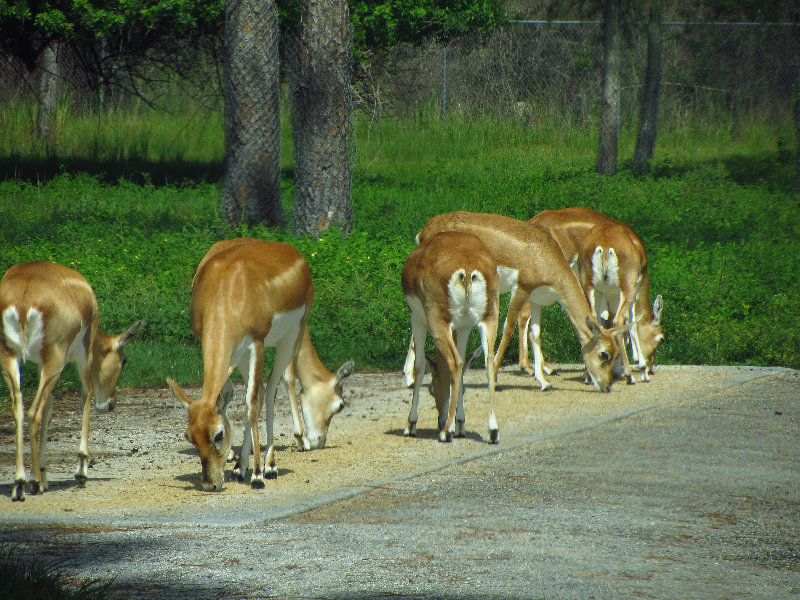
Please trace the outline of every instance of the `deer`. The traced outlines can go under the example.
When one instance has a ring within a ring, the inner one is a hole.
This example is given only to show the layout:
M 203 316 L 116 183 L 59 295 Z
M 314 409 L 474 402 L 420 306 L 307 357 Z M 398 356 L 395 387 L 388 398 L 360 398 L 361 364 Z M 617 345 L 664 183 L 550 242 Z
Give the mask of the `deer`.
M 246 382 L 247 417 L 240 454 L 233 472 L 240 482 L 244 481 L 252 449 L 253 461 L 250 484 L 253 489 L 264 489 L 266 480 L 277 478 L 273 440 L 274 401 L 278 385 L 282 377 L 288 385 L 296 440 L 301 449 L 323 448 L 332 417 L 343 410 L 343 381 L 352 373 L 353 361 L 344 363 L 334 375 L 323 366 L 313 346 L 308 325 L 314 291 L 310 268 L 300 253 L 288 244 L 251 238 L 239 238 L 215 243 L 201 260 L 193 279 L 189 313 L 193 334 L 200 340 L 203 360 L 203 383 L 200 399 L 194 400 L 170 377 L 167 381 L 177 399 L 187 407 L 189 420 L 185 437 L 196 449 L 201 461 L 201 488 L 206 491 L 221 491 L 224 484 L 224 469 L 232 444 L 231 427 L 225 411 L 232 396 L 229 378 L 234 368 L 238 368 Z M 262 466 L 258 418 L 266 400 L 267 451 Z M 264 387 L 262 374 L 266 347 L 275 347 L 274 364 Z M 295 373 L 301 384 L 300 409 L 294 391 Z
M 630 337 L 633 360 L 641 370 L 641 381 L 648 382 L 653 371 L 656 350 L 665 339 L 661 324 L 663 298 L 659 294 L 650 306 L 649 273 L 646 251 L 640 238 L 629 225 L 588 208 L 574 207 L 540 212 L 528 222 L 544 229 L 556 240 L 573 269 L 578 275 L 591 306 L 598 319 L 605 321 L 611 320 L 616 326 L 625 321 L 631 323 Z M 528 337 L 534 350 L 534 361 L 543 360 L 542 369 L 548 374 L 553 371 L 542 358 L 540 342 L 541 322 L 541 306 L 532 305 L 530 311 L 522 310 L 519 318 L 520 368 L 532 374 L 528 358 Z M 629 383 L 634 382 L 627 359 L 627 353 L 623 352 L 623 374 Z M 608 299 L 612 299 L 613 315 L 609 314 Z M 609 265 L 611 275 L 616 283 L 609 285 Z M 596 278 L 602 291 L 593 282 Z M 599 270 L 592 268 L 593 260 Z
M 474 327 L 478 328 L 487 373 L 489 398 L 489 443 L 496 444 L 499 440 L 499 430 L 493 409 L 495 386 L 494 346 L 497 332 L 499 303 L 499 278 L 496 264 L 486 246 L 474 234 L 445 231 L 431 236 L 414 248 L 405 262 L 401 274 L 402 289 L 411 313 L 412 346 L 421 350 L 414 355 L 412 404 L 403 435 L 414 437 L 416 433 L 420 389 L 425 367 L 424 345 L 429 331 L 436 349 L 437 361 L 432 362 L 432 388 L 438 412 L 439 442 L 451 442 L 454 436 L 465 437 L 465 416 L 463 404 L 463 373 L 466 366 L 465 355 L 469 335 Z
M 502 215 L 456 211 L 431 218 L 417 235 L 418 244 L 440 231 L 459 231 L 471 233 L 479 238 L 489 250 L 497 265 L 500 283 L 500 294 L 510 292 L 511 296 L 500 342 L 494 356 L 494 372 L 498 371 L 505 350 L 512 336 L 520 310 L 525 303 L 533 305 L 546 303 L 544 299 L 555 298 L 564 306 L 579 339 L 582 355 L 589 381 L 598 392 L 609 392 L 612 380 L 612 367 L 619 353 L 617 337 L 623 334 L 629 326 L 607 329 L 597 323 L 576 276 L 555 240 L 544 230 L 528 223 Z M 534 374 L 543 391 L 552 387 L 540 368 Z M 405 367 L 413 363 L 413 349 L 410 345 Z
M 82 390 L 82 422 L 77 465 L 74 477 L 82 488 L 88 479 L 90 407 L 93 403 L 97 412 L 111 412 L 116 406 L 116 384 L 126 360 L 123 350 L 140 329 L 143 321 L 138 321 L 120 335 L 107 335 L 100 330 L 98 306 L 95 294 L 89 282 L 78 272 L 68 267 L 49 262 L 37 261 L 17 264 L 8 269 L 0 282 L 0 366 L 10 394 L 16 427 L 16 472 L 11 494 L 12 501 L 24 501 L 27 480 L 23 452 L 24 410 L 20 369 L 23 362 L 32 361 L 38 366 L 39 384 L 28 412 L 28 425 L 31 455 L 32 495 L 38 495 L 48 490 L 46 458 L 47 433 L 52 413 L 52 392 L 67 363 L 76 364 Z

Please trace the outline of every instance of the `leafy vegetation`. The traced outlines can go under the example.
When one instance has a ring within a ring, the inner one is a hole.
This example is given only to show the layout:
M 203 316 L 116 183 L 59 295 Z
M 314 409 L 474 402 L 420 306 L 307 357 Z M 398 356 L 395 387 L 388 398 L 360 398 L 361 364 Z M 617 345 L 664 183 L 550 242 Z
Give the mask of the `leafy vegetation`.
M 414 244 L 414 236 L 431 215 L 459 209 L 500 213 L 526 220 L 542 209 L 579 205 L 590 206 L 631 223 L 646 243 L 650 260 L 652 292 L 664 295 L 666 342 L 656 358 L 658 363 L 779 365 L 800 369 L 800 205 L 792 190 L 794 159 L 790 123 L 756 123 L 733 130 L 663 130 L 652 174 L 637 178 L 625 169 L 612 178 L 592 172 L 596 142 L 592 132 L 553 123 L 524 127 L 509 121 L 460 119 L 456 114 L 440 124 L 433 109 L 413 119 L 358 123 L 353 188 L 356 228 L 348 238 L 334 231 L 317 239 L 292 237 L 291 229 L 241 228 L 225 231 L 216 213 L 223 145 L 219 115 L 208 115 L 209 127 L 178 126 L 169 137 L 157 133 L 169 119 L 143 108 L 137 113 L 98 117 L 73 116 L 61 124 L 57 153 L 29 141 L 32 115 L 19 107 L 0 118 L 0 185 L 0 270 L 26 260 L 52 260 L 78 269 L 96 286 L 103 330 L 117 333 L 141 317 L 147 322 L 141 334 L 126 350 L 130 358 L 121 382 L 125 386 L 162 384 L 167 374 L 184 383 L 203 379 L 198 345 L 190 333 L 188 314 L 191 279 L 201 257 L 216 239 L 245 235 L 288 242 L 298 247 L 312 267 L 316 291 L 311 331 L 322 360 L 331 366 L 353 357 L 359 370 L 398 370 L 403 364 L 410 326 L 399 282 L 400 268 Z M 545 310 L 544 351 L 552 361 L 580 361 L 577 339 L 561 308 Z M 283 193 L 287 219 L 291 213 L 293 159 L 289 123 L 284 123 Z M 622 130 L 621 157 L 632 155 L 634 134 Z M 516 345 L 512 342 L 505 361 L 516 361 Z M 78 385 L 73 372 L 62 385 Z M 29 370 L 26 383 L 33 386 L 35 378 Z
M 55 565 L 36 557 L 32 559 L 21 555 L 21 550 L 5 545 L 0 547 L 0 589 L 4 589 L 3 596 L 5 600 L 104 600 L 107 596 L 108 583 L 98 581 L 73 581 Z

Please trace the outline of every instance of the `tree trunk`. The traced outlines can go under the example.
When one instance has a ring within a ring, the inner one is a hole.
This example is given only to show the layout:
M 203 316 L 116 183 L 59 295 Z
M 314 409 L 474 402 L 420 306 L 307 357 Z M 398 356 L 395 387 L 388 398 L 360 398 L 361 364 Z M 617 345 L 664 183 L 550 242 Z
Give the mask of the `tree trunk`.
M 296 50 L 296 67 L 292 87 L 292 117 L 295 154 L 295 186 L 294 227 L 297 234 L 317 235 L 335 223 L 348 233 L 353 227 L 353 211 L 351 193 L 352 166 L 350 158 L 351 80 L 352 40 L 347 0 L 304 0 L 299 46 Z
M 656 141 L 658 120 L 658 114 L 661 91 L 662 67 L 662 26 L 663 0 L 650 0 L 649 15 L 647 34 L 647 62 L 645 84 L 642 100 L 640 123 L 632 166 L 634 172 L 640 173 L 650 169 L 650 162 L 653 158 Z
M 605 0 L 604 21 L 604 52 L 602 102 L 598 155 L 595 169 L 598 173 L 606 175 L 616 174 L 617 169 L 618 147 L 618 139 L 620 120 L 620 75 L 619 8 L 621 0 Z
M 228 0 L 225 21 L 224 93 L 226 153 L 220 207 L 223 221 L 229 224 L 266 222 L 277 225 L 284 221 L 280 192 L 280 117 L 278 27 L 278 15 L 275 0 Z
M 40 139 L 47 139 L 51 137 L 53 122 L 57 106 L 57 102 L 62 80 L 61 73 L 61 65 L 59 60 L 57 44 L 50 44 L 43 50 L 41 57 L 41 77 L 39 90 L 37 124 L 37 134 Z
M 796 133 L 796 143 L 797 147 L 796 160 L 795 190 L 797 194 L 800 194 L 800 57 L 797 57 L 796 62 L 796 67 L 795 85 L 793 97 L 794 118 Z

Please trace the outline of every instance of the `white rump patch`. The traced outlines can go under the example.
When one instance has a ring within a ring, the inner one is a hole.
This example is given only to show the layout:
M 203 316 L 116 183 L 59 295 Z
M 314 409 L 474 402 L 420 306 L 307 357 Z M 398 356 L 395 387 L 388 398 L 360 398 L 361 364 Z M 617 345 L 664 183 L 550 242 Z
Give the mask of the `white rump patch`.
M 488 301 L 486 287 L 486 281 L 482 273 L 476 270 L 467 275 L 462 268 L 451 275 L 448 285 L 448 294 L 450 301 L 451 324 L 453 328 L 459 329 L 476 325 L 484 318 Z
M 599 246 L 595 249 L 592 258 L 592 262 L 593 282 L 596 288 L 607 290 L 619 287 L 619 260 L 613 248 L 608 248 L 608 258 L 606 261 L 603 248 Z
M 30 360 L 38 364 L 42 363 L 41 353 L 44 342 L 44 324 L 42 312 L 35 308 L 30 308 L 27 315 L 27 326 L 23 329 L 17 309 L 13 306 L 9 306 L 3 313 L 2 318 L 3 331 L 9 347 L 23 362 Z
M 608 261 L 606 279 L 608 285 L 619 287 L 619 261 L 614 248 L 609 248 L 608 253 Z

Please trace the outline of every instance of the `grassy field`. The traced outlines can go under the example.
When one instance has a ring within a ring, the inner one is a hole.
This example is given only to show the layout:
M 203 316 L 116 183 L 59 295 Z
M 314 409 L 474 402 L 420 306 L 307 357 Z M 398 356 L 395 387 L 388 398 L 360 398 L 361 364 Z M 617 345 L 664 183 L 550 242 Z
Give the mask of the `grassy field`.
M 646 243 L 651 267 L 651 291 L 663 294 L 666 341 L 657 355 L 657 363 L 781 365 L 800 369 L 800 201 L 793 192 L 794 144 L 791 122 L 687 127 L 661 133 L 653 174 L 636 178 L 623 166 L 618 175 L 604 178 L 592 172 L 597 144 L 594 131 L 548 125 L 525 127 L 512 123 L 451 117 L 445 124 L 428 114 L 404 121 L 363 122 L 356 125 L 357 152 L 353 184 L 355 229 L 348 239 L 334 231 L 316 239 L 295 239 L 288 228 L 224 230 L 216 213 L 223 154 L 222 121 L 218 111 L 199 109 L 169 116 L 144 109 L 95 117 L 63 114 L 55 139 L 44 144 L 33 137 L 34 109 L 20 103 L 0 115 L 0 270 L 23 260 L 52 260 L 78 269 L 96 287 L 103 330 L 117 333 L 141 317 L 147 322 L 139 338 L 130 345 L 122 386 L 161 385 L 168 374 L 182 383 L 201 381 L 200 351 L 189 330 L 188 310 L 191 278 L 202 255 L 216 239 L 246 235 L 291 242 L 304 254 L 314 272 L 316 292 L 311 328 L 317 350 L 330 367 L 353 357 L 357 370 L 397 370 L 402 368 L 410 326 L 399 282 L 400 269 L 414 243 L 413 237 L 430 216 L 453 210 L 495 212 L 526 220 L 543 209 L 582 205 L 594 208 L 630 223 Z M 579 361 L 578 340 L 560 307 L 545 311 L 543 343 L 546 356 L 553 361 Z M 287 217 L 292 210 L 292 147 L 287 118 L 283 144 L 283 196 Z M 619 151 L 622 163 L 633 155 L 633 136 L 623 129 Z M 77 378 L 71 371 L 62 385 L 75 386 Z M 505 361 L 517 360 L 514 341 Z M 31 386 L 34 379 L 30 365 L 23 375 Z

